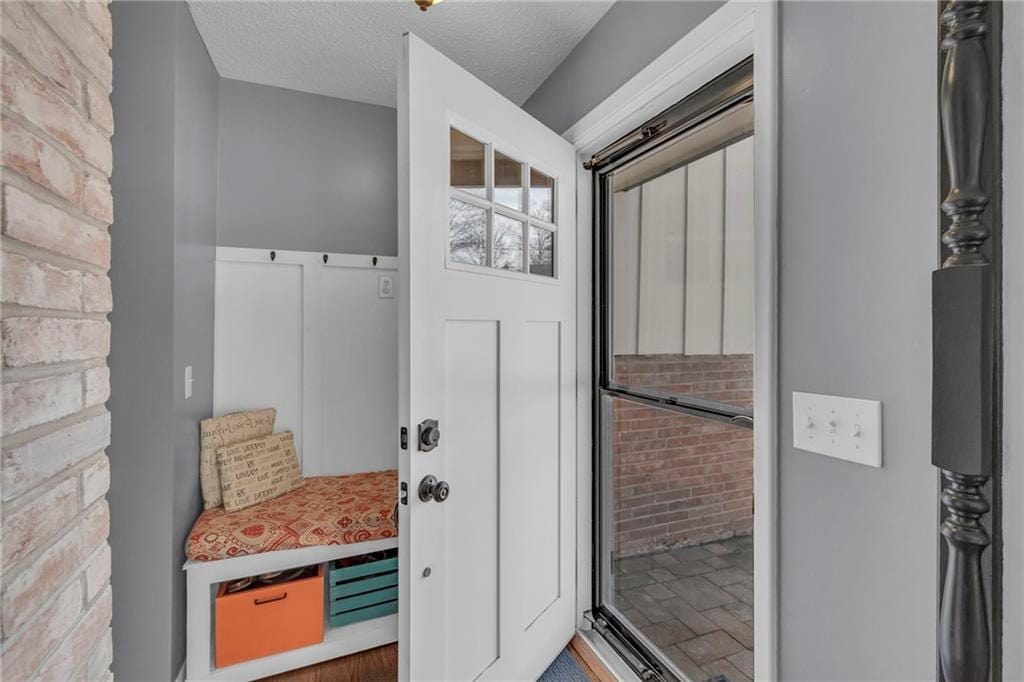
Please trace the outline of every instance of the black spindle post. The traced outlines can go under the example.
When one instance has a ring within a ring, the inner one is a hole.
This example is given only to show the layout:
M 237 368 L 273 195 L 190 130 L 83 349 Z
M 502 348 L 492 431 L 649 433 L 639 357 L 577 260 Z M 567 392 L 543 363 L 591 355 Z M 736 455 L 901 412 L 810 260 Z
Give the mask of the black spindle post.
M 984 0 L 955 0 L 948 3 L 941 17 L 946 32 L 940 45 L 946 56 L 941 76 L 940 107 L 943 148 L 948 167 L 949 191 L 940 207 L 951 223 L 941 237 L 949 255 L 933 274 L 933 422 L 932 463 L 942 471 L 942 534 L 947 562 L 939 569 L 942 579 L 938 633 L 939 665 L 944 682 L 987 682 L 991 670 L 992 654 L 988 599 L 982 556 L 991 541 L 985 523 L 991 507 L 983 491 L 993 475 L 994 418 L 993 267 L 983 248 L 991 232 L 982 218 L 990 199 L 981 184 L 987 122 L 989 118 L 990 72 L 985 43 L 988 6 Z

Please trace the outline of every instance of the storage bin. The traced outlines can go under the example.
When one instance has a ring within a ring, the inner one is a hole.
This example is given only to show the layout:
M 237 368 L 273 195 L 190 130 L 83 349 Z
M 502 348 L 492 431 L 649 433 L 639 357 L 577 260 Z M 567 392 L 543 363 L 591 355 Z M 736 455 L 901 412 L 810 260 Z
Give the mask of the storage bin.
M 215 664 L 218 668 L 322 642 L 324 635 L 324 568 L 321 563 L 315 575 L 292 581 L 252 588 L 232 594 L 227 594 L 227 583 L 222 583 L 215 600 Z
M 329 573 L 329 585 L 330 623 L 333 628 L 397 613 L 398 607 L 398 561 L 396 552 L 392 551 L 375 560 L 362 561 L 342 560 L 333 564 Z

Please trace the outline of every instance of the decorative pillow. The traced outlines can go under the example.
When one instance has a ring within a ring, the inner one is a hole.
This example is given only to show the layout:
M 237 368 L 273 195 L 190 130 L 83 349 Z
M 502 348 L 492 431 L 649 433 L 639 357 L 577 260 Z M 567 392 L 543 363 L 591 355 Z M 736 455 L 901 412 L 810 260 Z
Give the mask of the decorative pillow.
M 229 446 L 218 448 L 217 454 L 223 504 L 225 511 L 232 512 L 275 498 L 302 485 L 303 479 L 295 451 L 292 431 L 285 431 L 280 433 Z
M 201 421 L 201 460 L 200 469 L 201 489 L 204 501 L 204 509 L 210 509 L 221 505 L 221 486 L 216 452 L 218 448 L 243 442 L 272 434 L 276 415 L 276 409 L 271 408 L 259 410 L 238 412 Z

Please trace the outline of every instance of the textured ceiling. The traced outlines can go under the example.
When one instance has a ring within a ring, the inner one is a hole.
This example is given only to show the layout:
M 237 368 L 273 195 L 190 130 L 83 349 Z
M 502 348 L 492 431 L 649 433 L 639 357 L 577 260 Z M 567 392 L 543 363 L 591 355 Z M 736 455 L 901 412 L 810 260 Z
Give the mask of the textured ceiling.
M 288 2 L 189 0 L 193 17 L 221 76 L 380 105 L 395 106 L 397 61 L 403 32 L 413 32 L 517 104 L 522 104 L 611 6 L 611 1 L 511 2 L 487 0 L 447 0 L 422 13 L 410 0 L 315 2 Z

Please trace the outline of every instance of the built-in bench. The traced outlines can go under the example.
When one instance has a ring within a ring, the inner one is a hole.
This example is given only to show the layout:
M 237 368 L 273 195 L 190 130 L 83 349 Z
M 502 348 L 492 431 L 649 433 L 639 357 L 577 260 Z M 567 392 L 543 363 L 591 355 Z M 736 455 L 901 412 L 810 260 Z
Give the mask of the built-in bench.
M 186 542 L 187 608 L 187 655 L 186 680 L 252 680 L 397 641 L 397 615 L 393 614 L 332 628 L 329 610 L 326 615 L 324 642 L 218 669 L 213 665 L 213 624 L 214 600 L 220 582 L 320 563 L 330 564 L 339 559 L 397 548 L 396 502 L 397 498 L 397 471 L 391 470 L 346 476 L 308 478 L 301 488 L 250 508 L 228 514 L 221 508 L 203 511 Z

